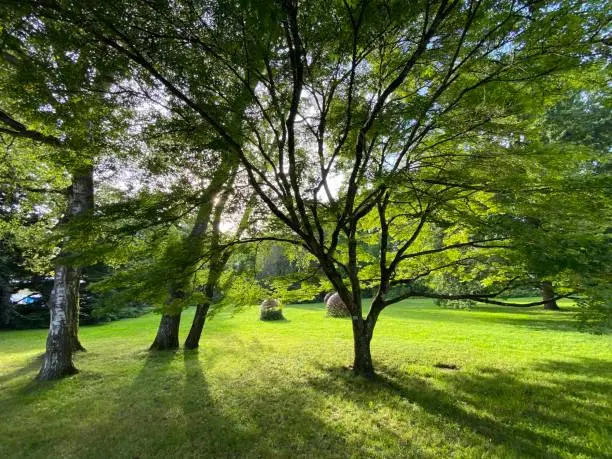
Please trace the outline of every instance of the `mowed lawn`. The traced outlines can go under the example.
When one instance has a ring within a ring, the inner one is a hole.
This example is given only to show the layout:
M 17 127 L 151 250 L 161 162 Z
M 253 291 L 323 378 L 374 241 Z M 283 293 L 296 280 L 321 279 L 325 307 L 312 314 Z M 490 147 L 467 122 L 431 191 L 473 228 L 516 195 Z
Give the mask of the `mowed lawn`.
M 0 333 L 0 457 L 82 458 L 297 457 L 319 458 L 330 457 L 567 457 L 612 457 L 612 338 L 576 331 L 573 314 L 483 306 L 471 311 L 441 309 L 424 300 L 410 300 L 383 311 L 371 346 L 379 377 L 375 382 L 353 377 L 347 369 L 353 355 L 349 320 L 326 318 L 322 304 L 285 307 L 286 322 L 259 322 L 257 308 L 248 308 L 233 316 L 219 313 L 206 326 L 199 352 L 147 353 L 160 317 L 154 314 L 98 326 L 83 327 L 80 334 L 88 352 L 75 358 L 80 374 L 56 383 L 34 383 L 45 340 L 45 330 Z M 188 310 L 182 319 L 182 340 L 194 311 Z M 437 368 L 437 364 L 455 365 L 457 369 Z

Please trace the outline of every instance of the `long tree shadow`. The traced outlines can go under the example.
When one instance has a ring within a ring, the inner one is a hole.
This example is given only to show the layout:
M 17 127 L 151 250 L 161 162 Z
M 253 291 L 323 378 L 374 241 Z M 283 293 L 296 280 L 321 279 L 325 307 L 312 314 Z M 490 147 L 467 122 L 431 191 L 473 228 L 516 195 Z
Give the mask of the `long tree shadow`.
M 533 367 L 535 370 L 545 372 L 559 372 L 568 375 L 577 375 L 587 377 L 596 377 L 600 376 L 607 377 L 608 381 L 612 379 L 612 361 L 583 357 L 579 360 L 570 361 L 552 360 L 544 361 L 537 364 Z
M 216 387 L 213 395 L 203 369 L 209 362 L 201 359 L 197 352 L 185 353 L 184 361 L 186 378 L 183 393 L 183 410 L 185 414 L 187 435 L 191 446 L 196 448 L 200 457 L 346 457 L 347 448 L 345 439 L 321 420 L 312 409 L 312 401 L 307 392 L 294 387 L 277 377 L 270 375 L 262 385 L 263 391 L 254 395 L 252 387 L 233 378 L 226 381 L 227 387 L 223 389 Z M 251 360 L 247 366 L 258 364 Z
M 496 307 L 489 307 L 479 306 L 471 310 L 450 310 L 446 309 L 417 311 L 413 314 L 414 318 L 431 322 L 477 322 L 486 324 L 490 326 L 492 323 L 527 328 L 535 330 L 542 330 L 587 333 L 591 331 L 582 325 L 576 315 L 576 309 L 567 309 L 559 311 L 545 311 L 541 309 L 531 310 Z
M 202 367 L 199 350 L 184 352 L 183 357 L 185 377 L 181 395 L 182 410 L 184 416 L 183 423 L 186 434 L 186 439 L 190 450 L 196 450 L 202 457 L 220 457 L 229 456 L 229 452 L 236 450 L 241 443 L 252 441 L 253 435 L 221 412 L 212 397 L 211 392 Z
M 19 378 L 23 376 L 31 374 L 34 375 L 34 372 L 40 368 L 44 356 L 44 352 L 31 358 L 26 362 L 24 366 L 17 369 L 11 372 L 6 374 L 0 375 L 0 385 L 4 383 L 8 383 L 15 379 Z
M 64 430 L 53 433 L 53 445 L 40 445 L 39 454 L 58 455 L 65 457 L 123 457 L 127 458 L 170 457 L 346 457 L 347 446 L 344 437 L 319 418 L 310 393 L 292 385 L 278 373 L 265 376 L 265 381 L 241 380 L 240 375 L 262 362 L 250 356 L 241 356 L 240 372 L 224 372 L 220 362 L 227 366 L 227 359 L 217 362 L 218 357 L 213 350 L 204 349 L 199 352 L 173 352 L 139 353 L 122 368 L 118 368 L 113 378 L 126 378 L 124 386 L 113 381 L 116 391 L 102 400 L 92 382 L 104 386 L 104 378 L 94 374 L 87 377 L 79 398 L 71 397 L 61 409 L 62 413 L 74 413 L 78 406 L 79 419 L 66 420 Z M 218 365 L 213 380 L 206 376 L 206 369 Z M 258 344 L 254 343 L 251 350 L 256 357 Z M 139 368 L 134 379 L 128 379 L 134 372 L 135 366 Z M 253 391 L 254 382 L 260 390 Z
M 543 372 L 541 382 L 526 381 L 517 375 L 490 368 L 484 369 L 480 372 L 464 374 L 460 371 L 446 371 L 436 375 L 450 390 L 437 388 L 428 378 L 409 375 L 395 369 L 378 365 L 380 372 L 374 382 L 353 377 L 350 372 L 340 369 L 326 369 L 325 377 L 311 378 L 310 384 L 319 389 L 350 398 L 356 403 L 366 405 L 372 399 L 390 402 L 395 396 L 417 405 L 431 415 L 439 432 L 447 431 L 450 424 L 458 424 L 466 434 L 460 438 L 448 438 L 449 443 L 456 442 L 465 446 L 490 442 L 509 456 L 530 457 L 556 457 L 561 456 L 610 458 L 612 454 L 608 440 L 612 435 L 612 430 L 605 420 L 610 416 L 609 396 L 612 392 L 612 382 L 609 377 L 605 381 L 575 380 L 568 384 L 567 375 L 589 374 L 589 368 L 594 362 L 590 360 L 571 364 L 564 362 L 552 362 L 535 369 Z M 597 361 L 598 367 L 610 370 L 611 362 Z M 594 432 L 598 434 L 599 441 L 582 441 Z M 551 371 L 567 373 L 551 375 Z
M 564 331 L 569 332 L 576 332 L 589 333 L 589 329 L 581 326 L 574 313 L 570 312 L 556 312 L 553 314 L 563 314 L 563 317 L 555 316 L 552 317 L 548 314 L 534 314 L 527 317 L 523 316 L 519 317 L 495 317 L 495 316 L 484 318 L 482 322 L 493 323 L 515 326 L 524 327 L 536 330 Z

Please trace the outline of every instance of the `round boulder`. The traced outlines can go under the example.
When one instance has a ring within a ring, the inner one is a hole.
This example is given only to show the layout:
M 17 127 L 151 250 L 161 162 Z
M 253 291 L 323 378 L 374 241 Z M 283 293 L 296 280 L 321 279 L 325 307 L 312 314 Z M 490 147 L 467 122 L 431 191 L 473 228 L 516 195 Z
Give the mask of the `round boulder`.
M 281 302 L 275 299 L 266 299 L 261 303 L 260 310 L 260 320 L 268 321 L 279 320 L 283 320 L 284 318 L 282 311 L 282 306 Z
M 340 297 L 340 295 L 336 292 L 331 295 L 326 301 L 327 309 L 327 315 L 330 317 L 349 317 L 351 316 L 350 312 L 345 304 Z

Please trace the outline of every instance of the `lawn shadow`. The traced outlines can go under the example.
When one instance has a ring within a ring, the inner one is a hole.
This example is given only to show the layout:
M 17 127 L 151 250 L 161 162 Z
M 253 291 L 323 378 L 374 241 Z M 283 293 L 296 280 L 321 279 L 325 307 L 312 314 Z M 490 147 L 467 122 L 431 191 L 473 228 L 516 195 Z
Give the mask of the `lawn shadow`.
M 546 311 L 541 308 L 537 309 L 529 309 L 506 307 L 488 307 L 480 305 L 470 310 L 454 310 L 441 308 L 422 311 L 415 311 L 412 317 L 421 320 L 431 322 L 456 322 L 460 321 L 485 323 L 489 325 L 492 323 L 541 330 L 589 333 L 588 329 L 581 327 L 575 309 L 570 309 L 558 311 Z M 456 314 L 445 314 L 444 311 L 456 312 Z
M 567 376 L 576 376 L 592 378 L 599 377 L 603 377 L 608 379 L 608 387 L 612 388 L 612 361 L 586 357 L 582 357 L 578 360 L 569 361 L 563 360 L 548 360 L 540 362 L 533 366 L 534 370 L 549 373 L 561 373 Z M 608 393 L 612 394 L 612 390 Z
M 481 320 L 488 323 L 494 323 L 506 325 L 524 327 L 536 330 L 558 331 L 565 332 L 575 332 L 588 333 L 589 330 L 580 326 L 580 323 L 576 317 L 574 312 L 569 311 L 565 312 L 544 313 L 542 312 L 529 314 L 527 319 L 524 314 L 517 318 L 507 317 L 498 317 L 492 316 Z M 562 314 L 562 319 L 555 315 Z
M 39 369 L 42 364 L 44 352 L 29 359 L 25 364 L 25 365 L 9 373 L 0 376 L 0 384 L 9 382 L 17 378 L 30 374 Z
M 216 367 L 218 356 L 206 349 L 182 352 L 149 352 L 136 355 L 140 368 L 129 384 L 117 387 L 115 393 L 107 400 L 99 400 L 95 391 L 88 391 L 88 399 L 80 399 L 79 403 L 92 404 L 89 412 L 70 427 L 73 433 L 63 432 L 68 439 L 60 438 L 56 445 L 65 457 L 149 457 L 152 453 L 156 457 L 346 457 L 345 439 L 322 421 L 312 406 L 312 393 L 293 386 L 277 374 L 264 374 L 265 381 L 257 382 L 258 391 L 253 389 L 253 381 L 219 367 L 212 382 L 207 374 L 209 368 Z M 242 356 L 246 370 L 262 363 L 251 356 Z
M 196 350 L 184 354 L 185 376 L 183 399 L 183 410 L 185 414 L 187 434 L 192 446 L 203 457 L 346 457 L 347 448 L 345 439 L 316 415 L 316 410 L 312 410 L 312 399 L 311 394 L 270 373 L 259 387 L 260 391 L 254 393 L 249 383 L 234 379 L 227 380 L 230 398 L 226 397 L 225 390 L 220 390 L 218 385 L 214 389 L 210 388 L 205 373 L 209 361 L 200 359 L 201 355 Z M 254 359 L 250 359 L 246 367 L 261 364 Z
M 461 427 L 461 436 L 447 439 L 449 444 L 458 443 L 465 447 L 489 442 L 496 445 L 496 450 L 509 457 L 556 457 L 561 455 L 612 458 L 608 438 L 612 437 L 612 429 L 602 421 L 610 416 L 609 395 L 612 391 L 612 380 L 597 381 L 568 379 L 575 375 L 589 374 L 591 365 L 596 363 L 599 370 L 611 372 L 611 362 L 587 360 L 573 363 L 549 362 L 534 369 L 543 372 L 541 381 L 526 380 L 518 375 L 489 367 L 479 372 L 432 370 L 436 379 L 443 383 L 443 389 L 429 377 L 422 377 L 378 364 L 379 373 L 373 381 L 355 377 L 347 369 L 331 368 L 324 369 L 324 376 L 310 379 L 310 384 L 315 388 L 347 397 L 356 403 L 365 406 L 372 400 L 388 404 L 389 409 L 397 409 L 397 399 L 416 405 L 429 414 L 434 421 L 428 425 L 428 429 L 435 428 L 440 432 L 456 432 L 448 427 L 455 424 Z M 593 433 L 600 440 L 594 441 Z

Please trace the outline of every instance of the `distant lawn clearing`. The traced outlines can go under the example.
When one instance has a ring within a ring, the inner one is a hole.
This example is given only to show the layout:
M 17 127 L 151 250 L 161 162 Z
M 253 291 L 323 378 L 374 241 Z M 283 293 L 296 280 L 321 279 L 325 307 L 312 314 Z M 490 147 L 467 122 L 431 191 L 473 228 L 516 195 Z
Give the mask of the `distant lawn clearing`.
M 376 383 L 354 378 L 343 368 L 352 361 L 352 337 L 348 320 L 326 318 L 322 304 L 285 307 L 286 322 L 259 322 L 257 308 L 250 308 L 232 317 L 222 313 L 206 324 L 199 352 L 149 354 L 146 350 L 154 336 L 159 318 L 157 314 L 81 329 L 81 340 L 89 352 L 76 358 L 80 374 L 56 383 L 33 383 L 44 347 L 45 330 L 0 332 L 0 458 L 39 457 L 109 458 L 268 457 L 500 457 L 612 457 L 612 338 L 575 331 L 572 313 L 483 306 L 471 311 L 440 309 L 427 300 L 411 300 L 384 310 L 374 335 L 372 353 L 380 378 Z M 183 314 L 181 340 L 185 337 L 194 311 Z

